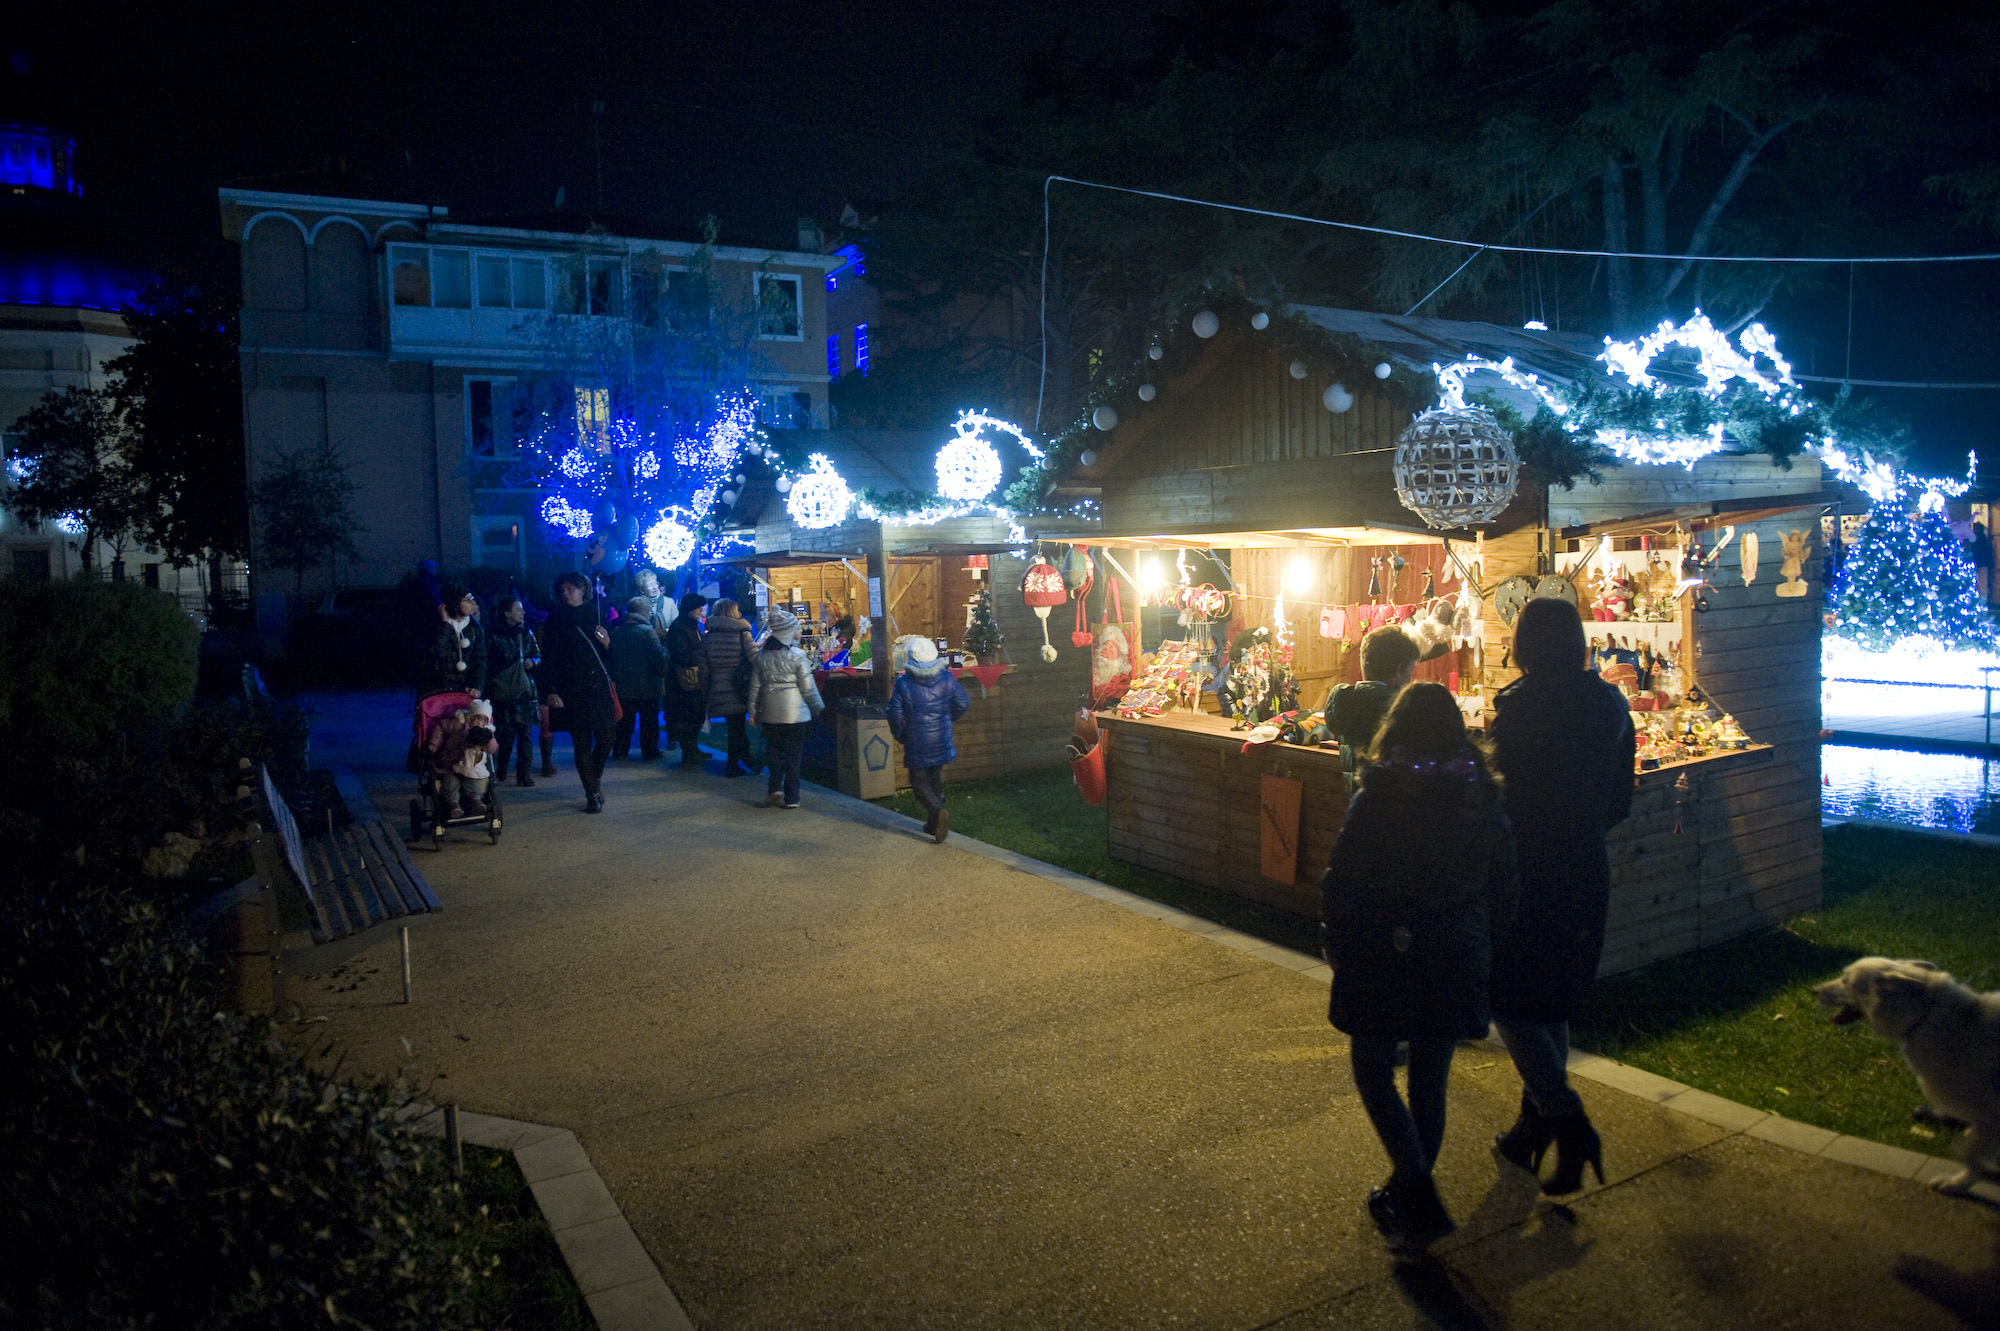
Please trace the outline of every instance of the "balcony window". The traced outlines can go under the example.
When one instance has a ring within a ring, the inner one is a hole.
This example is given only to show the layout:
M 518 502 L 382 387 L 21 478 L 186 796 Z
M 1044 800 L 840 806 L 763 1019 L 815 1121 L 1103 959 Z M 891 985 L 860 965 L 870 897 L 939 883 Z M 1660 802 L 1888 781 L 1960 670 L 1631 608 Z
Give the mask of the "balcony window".
M 801 280 L 797 275 L 760 273 L 755 275 L 756 287 L 759 337 L 769 339 L 798 340 L 803 339 L 801 289 Z
M 588 261 L 586 276 L 587 314 L 597 316 L 615 317 L 623 314 L 622 288 L 623 266 L 621 261 L 616 259 L 592 259 Z
M 509 260 L 504 257 L 482 255 L 477 259 L 478 305 L 482 308 L 510 308 Z
M 827 342 L 827 365 L 829 377 L 836 379 L 841 375 L 841 337 L 837 333 L 828 337 Z
M 431 305 L 431 286 L 428 250 L 422 247 L 397 245 L 390 247 L 391 276 L 393 303 L 396 307 Z
M 464 250 L 434 249 L 431 254 L 431 302 L 435 307 L 462 309 L 471 308 L 471 280 L 470 255 Z
M 517 258 L 510 260 L 512 283 L 512 304 L 514 309 L 541 310 L 548 308 L 545 262 L 539 258 Z
M 665 273 L 663 308 L 666 326 L 674 331 L 687 332 L 700 328 L 706 321 L 708 306 L 706 285 L 699 274 L 688 270 L 670 270 Z
M 587 446 L 600 453 L 610 452 L 609 428 L 610 418 L 608 387 L 577 386 L 574 390 L 577 438 Z

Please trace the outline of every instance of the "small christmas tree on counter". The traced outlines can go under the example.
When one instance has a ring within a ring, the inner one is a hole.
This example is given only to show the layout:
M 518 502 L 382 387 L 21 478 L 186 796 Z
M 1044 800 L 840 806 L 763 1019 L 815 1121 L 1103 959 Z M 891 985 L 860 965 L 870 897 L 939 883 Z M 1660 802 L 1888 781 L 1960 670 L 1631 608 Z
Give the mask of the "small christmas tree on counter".
M 1846 558 L 1835 587 L 1833 634 L 1869 651 L 1883 652 L 1916 638 L 1949 650 L 1993 652 L 2000 644 L 1993 613 L 1978 594 L 1974 569 L 1963 548 L 1936 507 L 1923 508 L 1916 488 L 1906 485 L 1875 505 Z
M 982 663 L 990 663 L 999 653 L 1004 643 L 1004 637 L 994 617 L 990 590 L 981 590 L 973 607 L 971 622 L 964 636 L 964 649 L 972 654 Z

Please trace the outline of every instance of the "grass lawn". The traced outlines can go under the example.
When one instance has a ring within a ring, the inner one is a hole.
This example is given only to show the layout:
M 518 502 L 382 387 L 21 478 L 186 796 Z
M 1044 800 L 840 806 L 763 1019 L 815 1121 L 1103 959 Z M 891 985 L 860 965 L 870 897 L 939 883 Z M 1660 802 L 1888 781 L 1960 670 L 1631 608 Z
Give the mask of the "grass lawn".
M 516 1163 L 511 1152 L 464 1145 L 465 1190 L 474 1207 L 487 1210 L 486 1255 L 499 1259 L 492 1275 L 477 1285 L 476 1310 L 486 1325 L 524 1331 L 593 1331 L 596 1324 Z
M 1831 1129 L 1934 1154 L 1946 1154 L 1945 1135 L 1910 1121 L 1921 1092 L 1897 1052 L 1861 1024 L 1833 1027 L 1809 990 L 1858 956 L 1873 954 L 1933 960 L 1976 989 L 2000 988 L 2000 852 L 1899 832 L 1843 827 L 1827 832 L 1823 907 L 1774 929 L 1600 982 L 1572 1036 L 1577 1045 L 1731 1099 Z M 1083 805 L 1065 767 L 988 780 L 946 784 L 952 830 L 1051 863 L 1284 945 L 1316 952 L 1317 923 L 1110 859 L 1104 810 Z M 908 793 L 876 802 L 921 820 L 922 810 Z

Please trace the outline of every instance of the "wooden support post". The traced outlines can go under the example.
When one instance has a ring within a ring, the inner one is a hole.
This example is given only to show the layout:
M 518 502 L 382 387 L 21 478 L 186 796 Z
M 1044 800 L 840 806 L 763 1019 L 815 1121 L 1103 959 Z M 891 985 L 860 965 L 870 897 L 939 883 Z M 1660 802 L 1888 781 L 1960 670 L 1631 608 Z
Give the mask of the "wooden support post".
M 869 613 L 872 620 L 871 667 L 868 692 L 871 700 L 885 704 L 891 696 L 894 684 L 893 647 L 888 611 L 892 572 L 887 550 L 885 524 L 879 522 L 872 525 L 867 537 L 867 573 Z M 879 610 L 875 602 L 877 587 L 881 599 Z

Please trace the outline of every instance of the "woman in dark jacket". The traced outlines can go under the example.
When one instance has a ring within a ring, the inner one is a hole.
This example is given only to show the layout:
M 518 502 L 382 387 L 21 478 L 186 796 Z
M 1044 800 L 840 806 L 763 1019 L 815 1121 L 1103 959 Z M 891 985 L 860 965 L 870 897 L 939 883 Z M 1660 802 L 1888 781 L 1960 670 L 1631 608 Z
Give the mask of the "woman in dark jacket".
M 519 598 L 509 595 L 498 602 L 498 622 L 487 635 L 487 687 L 493 710 L 499 750 L 493 766 L 494 781 L 504 780 L 511 753 L 517 753 L 516 786 L 531 787 L 536 783 L 531 775 L 531 734 L 539 719 L 539 698 L 535 677 L 541 654 L 538 640 L 525 621 L 525 610 Z
M 1512 917 L 1516 890 L 1515 852 L 1499 790 L 1467 736 L 1456 701 L 1440 684 L 1420 682 L 1403 688 L 1384 719 L 1322 879 L 1322 924 L 1327 959 L 1333 970 L 1330 1022 L 1350 1036 L 1350 1059 L 1357 1092 L 1394 1166 L 1388 1182 L 1371 1192 L 1367 1208 L 1380 1229 L 1398 1248 L 1422 1249 L 1454 1228 L 1431 1179 L 1444 1131 L 1447 1074 L 1457 1040 L 1484 1037 L 1490 1017 L 1487 988 L 1495 941 Z M 1409 1041 L 1408 1105 L 1397 1094 L 1394 1078 L 1397 1045 Z
M 618 689 L 625 716 L 618 721 L 612 751 L 621 760 L 629 758 L 635 724 L 639 732 L 642 760 L 650 761 L 659 759 L 659 716 L 667 673 L 667 653 L 650 621 L 654 602 L 641 595 L 628 601 L 625 615 L 611 632 L 610 660 L 612 677 Z
M 1502 1157 L 1535 1172 L 1551 1140 L 1558 1148 L 1557 1168 L 1542 1187 L 1551 1196 L 1577 1191 L 1587 1161 L 1602 1179 L 1600 1141 L 1566 1075 L 1568 1028 L 1595 977 L 1603 949 L 1610 880 L 1605 833 L 1629 813 L 1633 795 L 1635 738 L 1628 707 L 1620 691 L 1584 669 L 1587 645 L 1577 610 L 1566 602 L 1545 598 L 1528 601 L 1516 625 L 1513 658 L 1525 673 L 1495 696 L 1491 740 L 1519 853 L 1521 906 L 1495 958 L 1491 991 L 1495 1023 L 1524 1082 L 1519 1119 L 1495 1144 Z
M 587 581 L 580 573 L 567 572 L 556 577 L 553 588 L 558 601 L 544 626 L 542 671 L 539 683 L 554 726 L 571 734 L 576 767 L 586 795 L 586 813 L 600 813 L 602 806 L 601 777 L 611 747 L 614 719 L 610 677 L 603 654 L 610 643 Z
M 429 652 L 430 685 L 435 689 L 463 690 L 477 697 L 482 695 L 486 683 L 487 654 L 476 598 L 464 588 L 456 584 L 444 584 L 438 609 L 441 621 L 435 630 Z
M 724 719 L 727 727 L 728 751 L 724 776 L 734 778 L 746 774 L 750 769 L 751 755 L 747 731 L 747 686 L 739 692 L 736 681 L 739 666 L 751 660 L 753 652 L 752 626 L 740 616 L 736 601 L 726 599 L 717 601 L 707 619 L 704 636 L 705 658 L 709 674 L 707 717 Z
M 669 663 L 664 698 L 664 711 L 670 742 L 682 749 L 681 767 L 694 767 L 701 761 L 696 735 L 706 718 L 709 685 L 702 629 L 708 603 L 707 598 L 693 592 L 680 598 L 679 613 L 665 634 L 664 644 Z

